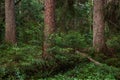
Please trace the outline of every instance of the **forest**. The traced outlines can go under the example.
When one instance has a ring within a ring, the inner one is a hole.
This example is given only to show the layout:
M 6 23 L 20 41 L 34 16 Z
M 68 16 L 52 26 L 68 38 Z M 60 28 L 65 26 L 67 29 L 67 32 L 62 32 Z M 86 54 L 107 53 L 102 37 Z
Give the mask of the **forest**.
M 120 80 L 120 0 L 0 0 L 0 80 Z

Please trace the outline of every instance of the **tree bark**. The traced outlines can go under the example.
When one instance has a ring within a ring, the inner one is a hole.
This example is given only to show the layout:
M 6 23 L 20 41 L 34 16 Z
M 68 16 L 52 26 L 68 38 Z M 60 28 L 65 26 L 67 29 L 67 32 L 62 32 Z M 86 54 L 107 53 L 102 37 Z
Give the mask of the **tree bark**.
M 94 6 L 93 19 L 94 23 L 93 21 L 93 46 L 96 52 L 105 52 L 106 48 L 105 38 L 104 34 L 105 32 L 105 28 L 104 13 L 104 9 L 103 11 L 104 5 L 104 0 L 94 0 Z
M 45 8 L 45 12 L 44 25 L 44 36 L 43 49 L 43 54 L 45 57 L 48 53 L 48 49 L 51 45 L 52 44 L 48 43 L 48 39 L 51 34 L 54 33 L 55 29 L 55 0 L 45 0 L 45 4 L 44 2 Z
M 5 0 L 5 40 L 8 44 L 9 43 L 15 44 L 16 42 L 16 28 L 15 15 L 15 5 L 14 0 Z

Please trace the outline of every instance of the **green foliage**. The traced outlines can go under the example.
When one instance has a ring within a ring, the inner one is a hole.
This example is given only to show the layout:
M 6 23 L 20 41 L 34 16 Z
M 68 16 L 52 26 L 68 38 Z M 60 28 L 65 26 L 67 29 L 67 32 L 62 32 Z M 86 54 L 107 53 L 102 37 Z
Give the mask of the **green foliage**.
M 16 19 L 17 27 L 17 38 L 18 42 L 21 42 L 29 44 L 42 45 L 42 40 L 43 40 L 42 38 L 43 34 L 42 29 L 43 31 L 43 18 L 44 20 L 43 15 L 43 5 L 42 3 L 38 3 L 38 1 L 34 0 L 23 0 L 19 3 L 21 4 L 16 5 L 16 13 L 17 17 L 16 15 L 17 21 Z
M 17 34 L 18 37 L 17 38 L 19 42 L 23 42 L 24 43 L 38 45 L 42 45 L 42 39 L 43 41 L 42 35 L 43 37 L 43 31 L 42 33 L 43 28 L 42 25 L 38 24 L 35 24 L 31 22 L 30 24 L 30 22 L 23 25 L 25 26 L 21 28 L 22 27 L 18 27 L 18 36 Z
M 120 61 L 120 59 L 115 57 L 113 58 L 112 58 L 105 60 L 105 64 L 106 63 L 112 66 L 115 66 L 119 68 L 120 64 L 119 59 Z
M 62 70 L 69 69 L 65 67 L 69 66 L 69 67 L 74 65 L 77 64 L 73 62 L 76 62 L 80 58 L 75 55 L 69 54 L 71 55 L 65 54 L 63 55 L 59 54 L 55 55 L 55 58 L 47 60 L 42 59 L 41 54 L 41 50 L 40 46 L 34 46 L 22 44 L 19 45 L 19 47 L 16 45 L 12 46 L 14 45 L 12 45 L 5 44 L 0 46 L 0 62 L 1 60 L 0 65 L 1 65 L 0 68 L 0 79 L 10 79 L 14 80 L 18 79 L 23 80 L 31 79 L 32 77 L 35 78 L 39 78 L 49 76 L 57 73 L 61 71 L 62 67 L 64 69 Z
M 82 34 L 79 32 L 70 31 L 67 33 L 59 33 L 53 34 L 50 36 L 48 41 L 52 43 L 53 46 L 49 49 L 47 50 L 55 54 L 59 54 L 57 53 L 62 54 L 66 54 L 67 52 L 67 54 L 71 53 L 74 54 L 75 52 L 75 50 L 81 50 L 81 51 L 88 47 L 89 47 L 93 44 L 91 44 L 92 40 L 92 38 L 91 34 Z
M 118 51 L 120 51 L 120 46 L 119 48 L 120 44 L 120 35 L 118 33 L 117 35 L 113 35 L 109 37 L 111 38 L 107 40 L 107 45 L 110 47 L 114 48 Z
M 55 77 L 44 79 L 39 79 L 42 80 L 102 80 L 100 79 L 105 80 L 118 80 L 119 78 L 120 73 L 119 70 L 113 67 L 110 67 L 106 65 L 103 66 L 105 67 L 101 67 L 94 65 L 96 64 L 91 63 L 85 64 L 87 63 L 84 63 L 81 65 L 76 66 L 73 70 L 66 72 L 68 73 L 63 74 L 59 74 L 54 76 Z
M 56 10 L 56 14 L 57 20 L 56 18 L 58 28 L 57 29 L 57 33 L 55 34 L 50 35 L 48 42 L 52 43 L 52 47 L 47 50 L 51 52 L 48 54 L 48 58 L 46 60 L 42 58 L 42 54 L 43 36 L 43 29 L 44 23 L 43 25 L 44 19 L 43 12 L 44 6 L 42 2 L 38 2 L 42 0 L 21 0 L 20 4 L 16 5 L 16 13 L 17 35 L 17 39 L 18 43 L 14 45 L 2 43 L 0 46 L 0 80 L 119 80 L 120 78 L 120 72 L 119 67 L 120 65 L 119 52 L 115 53 L 115 57 L 110 58 L 102 54 L 100 54 L 94 58 L 100 62 L 108 64 L 101 67 L 97 66 L 81 56 L 80 55 L 75 53 L 75 50 L 82 50 L 90 48 L 91 51 L 88 53 L 92 53 L 92 57 L 94 57 L 94 51 L 92 47 L 92 32 L 91 28 L 92 22 L 92 7 L 93 5 L 92 0 L 59 0 L 57 2 Z M 120 51 L 120 38 L 119 34 L 111 36 L 111 33 L 109 33 L 109 28 L 107 34 L 108 35 L 112 37 L 107 40 L 107 42 L 108 47 L 114 48 L 118 51 Z M 5 26 L 4 21 L 4 0 L 1 0 L 0 3 L 0 43 L 4 40 L 4 30 Z M 117 18 L 116 16 L 116 22 L 113 23 L 109 22 L 111 24 L 117 27 L 118 27 L 115 23 L 119 22 L 118 17 L 119 19 L 119 14 Z M 111 17 L 114 13 L 110 13 L 107 17 L 113 19 L 111 20 L 115 20 Z M 111 67 L 111 66 L 115 66 L 116 67 Z M 108 27 L 110 26 L 108 23 Z M 117 14 L 120 12 L 115 13 Z M 17 1 L 19 0 L 14 0 Z
M 110 1 L 112 2 L 110 2 L 106 5 L 105 12 L 105 19 L 107 23 L 109 26 L 110 31 L 112 34 L 119 33 L 120 27 L 119 28 L 120 24 L 119 21 L 120 23 L 120 13 L 119 15 L 120 9 L 119 11 L 120 7 L 120 2 L 117 0 L 116 1 L 112 0 Z
M 17 20 L 18 23 L 16 24 L 22 25 L 20 24 L 25 24 L 24 21 L 26 22 L 33 21 L 35 23 L 39 23 L 37 22 L 43 21 L 43 10 L 42 12 L 43 7 L 44 7 L 42 3 L 38 3 L 40 2 L 36 0 L 22 0 L 20 4 L 18 5 L 16 5 Z
M 50 40 L 51 38 L 51 42 L 55 45 L 60 47 L 73 48 L 84 48 L 89 46 L 90 44 L 88 43 L 91 43 L 92 39 L 91 35 L 87 34 L 86 35 L 79 33 L 81 32 L 75 32 L 71 31 L 66 34 L 64 33 L 60 33 L 51 35 Z
M 109 79 L 115 80 L 119 79 L 120 71 L 116 68 L 105 65 L 106 66 L 100 67 L 95 65 L 79 55 L 80 54 L 70 53 L 66 51 L 71 49 L 64 48 L 64 50 L 67 52 L 62 51 L 65 53 L 59 53 L 54 54 L 52 59 L 48 57 L 48 60 L 44 60 L 41 56 L 41 48 L 40 46 L 28 45 L 23 44 L 13 45 L 5 44 L 0 46 L 0 79 L 5 80 L 17 80 L 15 79 L 24 80 L 61 80 L 61 79 L 63 80 L 67 79 L 68 80 L 72 80 L 77 79 L 75 80 L 84 79 L 96 80 L 102 79 L 106 79 L 111 80 Z
M 91 18 L 92 14 L 92 1 L 87 2 L 87 0 L 82 3 L 81 0 L 80 1 L 76 0 L 74 0 L 68 1 L 70 0 L 61 1 L 57 0 L 59 1 L 56 3 L 60 3 L 57 5 L 56 13 L 57 17 L 57 24 L 59 25 L 57 25 L 60 29 L 61 30 L 67 32 L 69 30 L 73 30 L 80 31 L 82 33 L 87 33 L 92 30 L 90 28 L 92 24 L 92 16 Z M 62 4 L 62 8 L 61 6 Z

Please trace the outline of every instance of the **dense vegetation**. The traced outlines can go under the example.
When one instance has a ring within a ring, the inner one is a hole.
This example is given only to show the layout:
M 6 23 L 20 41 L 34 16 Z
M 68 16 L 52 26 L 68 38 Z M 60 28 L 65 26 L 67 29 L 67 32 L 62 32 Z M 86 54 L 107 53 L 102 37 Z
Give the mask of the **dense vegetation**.
M 4 0 L 0 0 L 0 80 L 120 80 L 120 26 L 120 22 L 119 24 L 120 18 L 120 0 L 112 0 L 108 1 L 104 0 L 104 5 L 103 9 L 104 13 L 105 27 L 104 32 L 105 46 L 106 48 L 98 50 L 99 48 L 97 45 L 97 49 L 92 38 L 96 39 L 94 35 L 93 23 L 95 20 L 93 19 L 95 6 L 93 3 L 93 0 L 48 0 L 47 4 L 47 0 Z M 6 9 L 6 6 L 4 6 L 8 1 L 14 1 L 15 7 L 14 12 L 15 10 L 15 28 L 16 26 L 15 38 L 16 40 L 9 38 L 14 35 L 5 29 L 11 26 L 7 26 L 10 21 L 7 23 L 7 19 L 6 15 L 8 15 L 4 9 Z M 54 9 L 46 9 L 50 7 L 45 5 L 50 3 L 50 1 L 55 1 L 55 6 L 52 4 L 55 8 L 55 13 Z M 55 15 L 51 15 L 55 18 L 54 24 L 48 23 L 54 19 L 49 19 L 49 12 L 53 11 Z M 51 31 L 47 30 L 52 28 L 54 27 L 55 31 Z M 51 24 L 47 27 L 46 24 Z M 45 44 L 49 44 L 46 47 Z M 103 1 L 99 0 L 97 1 Z

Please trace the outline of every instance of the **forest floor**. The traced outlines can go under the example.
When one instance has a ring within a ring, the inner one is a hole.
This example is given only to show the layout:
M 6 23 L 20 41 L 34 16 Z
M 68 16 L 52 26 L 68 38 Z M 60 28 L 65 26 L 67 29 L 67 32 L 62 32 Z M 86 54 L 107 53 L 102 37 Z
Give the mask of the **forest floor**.
M 2 45 L 0 47 L 0 80 L 120 80 L 120 66 L 119 58 L 120 56 L 111 58 L 106 60 L 102 58 L 99 57 L 95 58 L 95 57 L 93 58 L 102 63 L 103 63 L 103 66 L 96 65 L 92 62 L 90 61 L 86 58 L 80 57 L 79 55 L 71 54 L 61 55 L 56 55 L 56 60 L 49 60 L 45 61 L 40 57 L 41 55 L 41 49 L 39 46 L 27 45 L 18 46 Z

